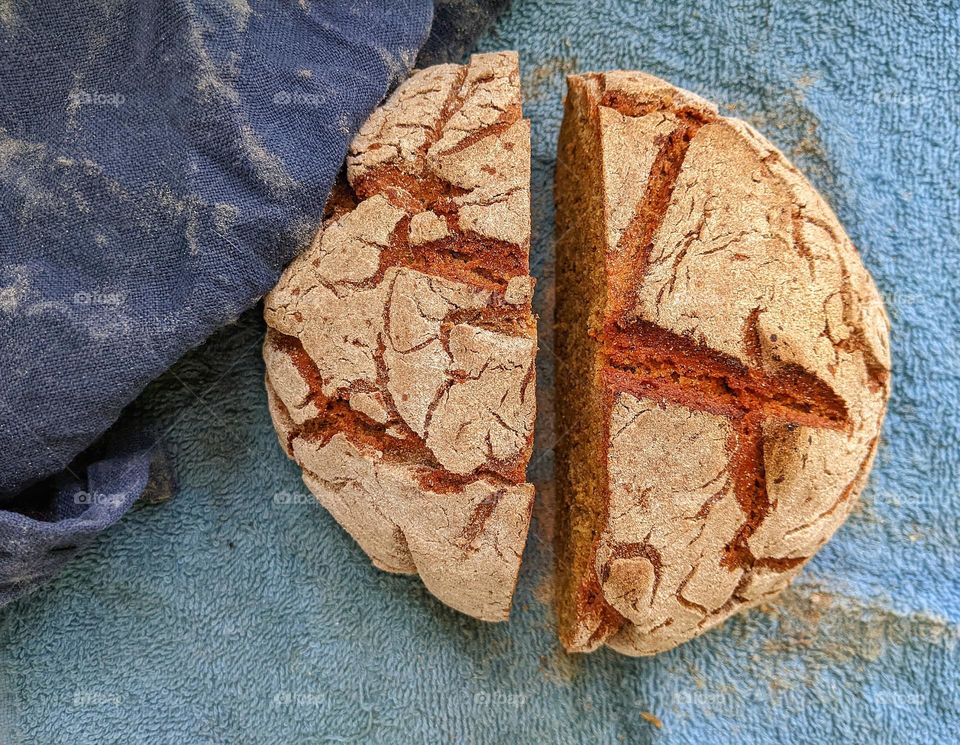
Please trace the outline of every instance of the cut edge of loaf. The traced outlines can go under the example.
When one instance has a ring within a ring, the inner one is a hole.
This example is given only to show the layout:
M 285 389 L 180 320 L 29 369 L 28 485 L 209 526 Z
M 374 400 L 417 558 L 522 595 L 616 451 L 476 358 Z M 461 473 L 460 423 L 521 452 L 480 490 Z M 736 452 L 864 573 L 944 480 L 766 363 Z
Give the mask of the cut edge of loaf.
M 569 650 L 593 648 L 593 638 L 613 631 L 617 619 L 608 612 L 599 584 L 593 578 L 594 543 L 605 513 L 606 463 L 604 408 L 597 336 L 590 335 L 602 327 L 607 291 L 604 260 L 604 197 L 600 166 L 597 109 L 588 102 L 597 96 L 597 80 L 587 76 L 570 76 L 559 138 L 555 186 L 556 214 L 556 280 L 555 341 L 558 359 L 564 362 L 556 381 L 557 451 L 557 564 L 559 633 L 562 644 Z

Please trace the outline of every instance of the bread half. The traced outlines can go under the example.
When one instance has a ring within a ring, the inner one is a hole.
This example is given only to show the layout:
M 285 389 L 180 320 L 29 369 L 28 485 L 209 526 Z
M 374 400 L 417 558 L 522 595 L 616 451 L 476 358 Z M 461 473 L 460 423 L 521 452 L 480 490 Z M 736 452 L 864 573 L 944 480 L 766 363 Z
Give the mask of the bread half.
M 303 470 L 304 481 L 320 502 L 354 538 L 377 566 L 390 572 L 419 574 L 427 588 L 445 604 L 488 622 L 507 619 L 528 529 L 534 490 L 525 480 L 535 417 L 535 322 L 531 312 L 532 281 L 528 271 L 530 152 L 528 121 L 522 118 L 517 55 L 501 53 L 475 55 L 467 66 L 442 65 L 415 72 L 366 123 L 351 145 L 346 183 L 330 198 L 330 218 L 309 249 L 290 266 L 264 303 L 268 332 L 264 346 L 269 404 L 282 446 Z
M 774 146 L 743 121 L 723 117 L 703 99 L 642 73 L 614 72 L 569 77 L 556 174 L 557 230 L 557 352 L 564 365 L 558 374 L 560 635 L 569 651 L 590 651 L 604 644 L 631 656 L 665 651 L 781 591 L 846 518 L 865 482 L 876 448 L 889 390 L 888 324 L 881 299 L 850 240 L 823 199 Z

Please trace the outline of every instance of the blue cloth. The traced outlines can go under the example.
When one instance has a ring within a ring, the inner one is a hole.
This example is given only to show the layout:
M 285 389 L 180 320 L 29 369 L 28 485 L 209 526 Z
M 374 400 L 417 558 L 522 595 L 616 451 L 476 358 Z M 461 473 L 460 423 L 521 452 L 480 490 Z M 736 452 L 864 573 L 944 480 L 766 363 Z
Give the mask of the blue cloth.
M 519 0 L 482 41 L 483 49 L 519 49 L 528 115 L 533 119 L 533 205 L 538 311 L 547 320 L 551 292 L 552 178 L 565 72 L 618 67 L 648 70 L 706 96 L 753 123 L 788 153 L 834 206 L 885 296 L 893 325 L 894 391 L 877 462 L 861 506 L 782 598 L 657 658 L 626 659 L 608 651 L 570 658 L 557 647 L 551 605 L 549 388 L 553 373 L 548 323 L 542 323 L 540 448 L 530 473 L 539 486 L 536 514 L 510 623 L 490 627 L 445 609 L 413 578 L 391 576 L 375 570 L 357 546 L 311 498 L 277 443 L 265 409 L 259 348 L 263 326 L 254 310 L 182 360 L 134 403 L 132 418 L 156 422 L 178 477 L 178 497 L 160 506 L 136 507 L 52 582 L 0 611 L 0 743 L 14 745 L 96 743 L 454 742 L 461 743 L 954 743 L 960 728 L 958 437 L 960 264 L 957 240 L 960 127 L 957 10 L 946 5 L 840 1 L 824 8 L 798 0 L 757 4 L 683 0 L 674 4 Z
M 387 0 L 377 3 L 326 0 L 297 6 L 180 0 L 168 3 L 80 3 L 5 2 L 0 11 L 0 364 L 3 376 L 0 415 L 0 605 L 53 572 L 89 538 L 116 520 L 141 495 L 148 477 L 152 445 L 115 440 L 98 461 L 80 453 L 98 439 L 149 381 L 264 295 L 316 225 L 351 136 L 391 86 L 406 76 L 431 25 L 430 0 Z

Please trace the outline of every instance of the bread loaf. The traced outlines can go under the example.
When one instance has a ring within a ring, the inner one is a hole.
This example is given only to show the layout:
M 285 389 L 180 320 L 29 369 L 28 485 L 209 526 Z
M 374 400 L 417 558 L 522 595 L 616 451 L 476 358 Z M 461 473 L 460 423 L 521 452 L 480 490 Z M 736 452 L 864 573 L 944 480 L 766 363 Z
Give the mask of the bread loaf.
M 397 573 L 418 573 L 429 590 L 453 608 L 487 621 L 507 618 L 532 510 L 533 486 L 524 482 L 535 420 L 535 324 L 531 311 L 532 280 L 528 274 L 530 149 L 528 121 L 522 119 L 517 55 L 502 53 L 475 55 L 467 66 L 442 65 L 415 72 L 366 123 L 351 145 L 347 167 L 349 186 L 330 199 L 331 218 L 305 253 L 290 266 L 264 303 L 268 332 L 264 347 L 269 405 L 283 448 L 302 467 L 305 484 L 380 568 Z
M 889 390 L 888 324 L 880 297 L 847 236 L 822 198 L 776 148 L 744 122 L 723 117 L 706 101 L 645 74 L 615 72 L 569 77 L 557 165 L 557 351 L 564 367 L 558 376 L 560 635 L 569 651 L 590 651 L 603 644 L 629 655 L 646 655 L 669 649 L 781 591 L 846 518 L 866 480 L 876 448 Z

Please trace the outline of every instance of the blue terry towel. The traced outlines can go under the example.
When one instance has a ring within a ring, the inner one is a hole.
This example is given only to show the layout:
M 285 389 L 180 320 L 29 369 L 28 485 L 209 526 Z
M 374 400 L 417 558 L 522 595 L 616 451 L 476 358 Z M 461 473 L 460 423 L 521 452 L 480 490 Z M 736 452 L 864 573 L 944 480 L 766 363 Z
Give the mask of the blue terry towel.
M 527 111 L 533 122 L 535 270 L 539 313 L 549 318 L 553 221 L 551 187 L 565 73 L 618 67 L 647 70 L 707 97 L 757 126 L 799 165 L 837 211 L 885 296 L 893 326 L 894 392 L 876 465 L 860 507 L 784 597 L 656 658 L 628 659 L 606 650 L 568 657 L 557 646 L 551 607 L 549 397 L 541 401 L 540 446 L 531 475 L 538 485 L 538 507 L 510 623 L 491 626 L 460 616 L 435 602 L 417 579 L 384 575 L 312 499 L 276 440 L 265 408 L 259 347 L 263 330 L 256 309 L 188 355 L 134 403 L 134 418 L 155 420 L 179 480 L 178 497 L 157 507 L 136 507 L 50 583 L 0 612 L 0 743 L 13 745 L 99 743 L 421 743 L 842 743 L 955 743 L 960 729 L 960 594 L 958 590 L 960 337 L 960 201 L 959 13 L 951 4 L 842 1 L 818 6 L 807 1 L 634 3 L 519 0 L 481 42 L 482 49 L 519 49 Z M 548 323 L 543 323 L 540 387 L 548 392 L 552 373 Z
M 144 491 L 152 465 L 158 478 L 156 439 L 126 428 L 89 449 L 150 380 L 261 297 L 313 232 L 351 136 L 391 86 L 406 76 L 430 30 L 433 8 L 429 0 L 344 1 L 248 4 L 180 0 L 170 3 L 111 2 L 53 3 L 5 2 L 0 9 L 0 331 L 0 606 L 51 574 L 94 535 L 117 520 Z M 433 61 L 459 54 L 500 8 L 502 0 L 438 4 L 435 29 L 424 52 Z

